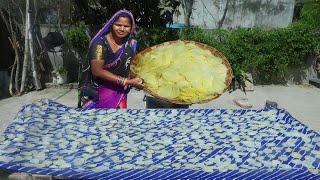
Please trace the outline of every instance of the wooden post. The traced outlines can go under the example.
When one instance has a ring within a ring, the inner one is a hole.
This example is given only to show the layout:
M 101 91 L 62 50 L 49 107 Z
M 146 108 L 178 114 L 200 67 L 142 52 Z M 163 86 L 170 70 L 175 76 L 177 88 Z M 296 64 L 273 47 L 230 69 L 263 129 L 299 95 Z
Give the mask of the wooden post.
M 30 49 L 29 44 L 30 46 L 29 40 L 30 22 L 29 13 L 30 9 L 30 5 L 29 0 L 26 0 L 26 17 L 25 30 L 25 34 L 24 57 L 23 64 L 22 77 L 21 82 L 20 93 L 23 93 L 25 89 L 26 77 L 27 72 L 29 64 L 30 56 Z

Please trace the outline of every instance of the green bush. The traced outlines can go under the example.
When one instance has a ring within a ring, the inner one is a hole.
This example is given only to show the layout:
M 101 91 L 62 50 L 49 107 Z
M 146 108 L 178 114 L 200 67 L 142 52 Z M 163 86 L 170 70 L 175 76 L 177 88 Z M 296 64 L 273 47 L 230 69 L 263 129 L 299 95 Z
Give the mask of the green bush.
M 179 39 L 179 31 L 174 29 L 171 29 L 160 27 L 156 28 L 145 28 L 147 29 L 142 28 L 139 30 L 135 37 L 138 43 L 138 51 L 140 51 L 144 49 L 167 41 L 171 41 Z
M 54 72 L 58 74 L 66 74 L 67 72 L 67 71 L 63 65 L 59 65 L 55 67 Z
M 87 55 L 89 51 L 89 39 L 87 35 L 86 34 L 86 28 L 84 23 L 80 21 L 80 23 L 74 25 L 64 30 L 64 35 L 66 40 L 65 49 L 64 47 L 65 52 L 64 53 L 66 60 L 64 63 L 69 73 L 68 74 L 68 79 L 72 80 L 76 80 L 79 81 L 81 74 L 81 72 L 85 67 L 88 63 Z
M 320 22 L 320 0 L 304 0 L 303 3 L 303 7 L 301 13 L 301 18 L 299 23 L 302 23 L 306 25 L 314 28 L 318 28 L 319 30 Z
M 87 35 L 86 36 L 86 31 L 85 24 L 82 22 L 79 23 L 68 28 L 64 30 L 64 34 L 67 42 L 67 45 L 77 53 L 80 55 L 80 58 L 84 58 L 88 52 L 90 50 L 88 49 L 89 43 L 89 39 Z
M 196 29 L 184 29 L 181 34 L 181 39 L 188 40 L 192 40 L 204 43 L 216 48 L 226 56 L 230 62 L 234 71 L 235 77 L 243 76 L 245 71 L 252 72 L 255 76 L 257 83 L 265 84 L 276 83 L 284 83 L 285 76 L 289 69 L 303 65 L 306 56 L 314 52 L 319 42 L 314 33 L 309 27 L 301 25 L 293 25 L 292 27 L 272 30 L 252 29 L 220 30 L 216 30 L 208 31 L 195 28 Z

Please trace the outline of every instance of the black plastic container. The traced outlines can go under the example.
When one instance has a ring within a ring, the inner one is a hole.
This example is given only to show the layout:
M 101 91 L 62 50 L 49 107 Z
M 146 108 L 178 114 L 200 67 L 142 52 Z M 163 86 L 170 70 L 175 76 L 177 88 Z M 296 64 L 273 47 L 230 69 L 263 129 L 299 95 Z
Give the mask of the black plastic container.
M 174 104 L 174 103 L 169 102 L 154 98 L 155 97 L 145 96 L 146 106 L 146 108 L 153 109 L 169 109 L 167 108 L 171 109 L 169 108 L 176 109 L 182 109 L 189 108 L 189 105 Z

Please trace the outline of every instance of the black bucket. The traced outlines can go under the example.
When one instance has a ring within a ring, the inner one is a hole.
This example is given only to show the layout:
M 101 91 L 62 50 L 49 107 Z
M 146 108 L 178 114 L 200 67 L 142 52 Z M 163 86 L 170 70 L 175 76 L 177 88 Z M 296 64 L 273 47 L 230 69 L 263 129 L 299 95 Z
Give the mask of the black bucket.
M 145 96 L 146 106 L 146 108 L 153 109 L 184 109 L 189 108 L 189 105 L 186 105 L 176 104 L 162 100 L 154 98 L 155 97 Z

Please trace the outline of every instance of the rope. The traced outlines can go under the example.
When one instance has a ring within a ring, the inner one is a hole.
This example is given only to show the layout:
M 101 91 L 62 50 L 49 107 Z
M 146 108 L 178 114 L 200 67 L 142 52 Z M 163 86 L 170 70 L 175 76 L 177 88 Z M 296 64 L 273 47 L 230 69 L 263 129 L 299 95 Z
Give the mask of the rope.
M 73 88 L 71 87 L 69 90 L 57 97 L 52 100 L 56 101 L 61 98 L 67 94 L 72 91 Z

